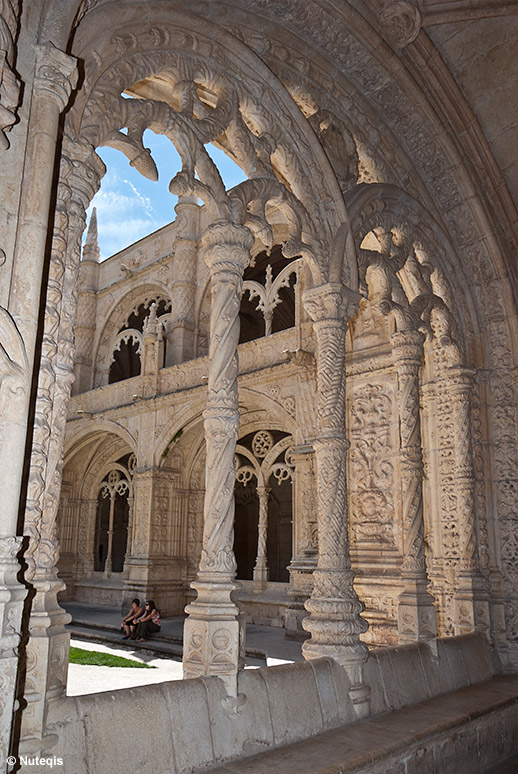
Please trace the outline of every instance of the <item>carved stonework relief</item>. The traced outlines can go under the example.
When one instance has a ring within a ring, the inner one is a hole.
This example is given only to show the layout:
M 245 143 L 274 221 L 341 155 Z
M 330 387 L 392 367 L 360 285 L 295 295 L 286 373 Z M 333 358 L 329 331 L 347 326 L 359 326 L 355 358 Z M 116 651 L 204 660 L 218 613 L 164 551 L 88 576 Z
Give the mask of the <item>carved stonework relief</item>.
M 20 82 L 16 75 L 14 67 L 16 55 L 15 41 L 19 24 L 20 0 L 4 0 L 0 5 L 0 150 L 5 150 L 9 148 L 9 141 L 6 135 L 14 124 L 16 120 L 16 111 L 20 98 Z
M 390 385 L 370 383 L 360 387 L 353 388 L 350 399 L 349 420 L 349 433 L 351 445 L 349 455 L 349 480 L 351 509 L 350 516 L 354 546 L 370 545 L 396 547 L 396 516 L 394 498 L 395 474 L 394 465 L 395 455 L 391 435 L 394 408 Z

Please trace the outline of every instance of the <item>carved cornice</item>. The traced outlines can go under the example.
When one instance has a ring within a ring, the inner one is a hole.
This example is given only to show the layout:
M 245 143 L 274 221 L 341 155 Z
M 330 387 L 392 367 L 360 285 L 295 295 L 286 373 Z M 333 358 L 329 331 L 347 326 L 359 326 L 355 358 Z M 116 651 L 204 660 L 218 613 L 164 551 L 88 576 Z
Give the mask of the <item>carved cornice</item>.
M 48 41 L 47 43 L 38 45 L 37 49 L 36 70 L 34 82 L 34 92 L 41 97 L 47 97 L 55 101 L 61 113 L 68 104 L 72 90 L 76 87 L 78 78 L 77 60 L 61 51 Z

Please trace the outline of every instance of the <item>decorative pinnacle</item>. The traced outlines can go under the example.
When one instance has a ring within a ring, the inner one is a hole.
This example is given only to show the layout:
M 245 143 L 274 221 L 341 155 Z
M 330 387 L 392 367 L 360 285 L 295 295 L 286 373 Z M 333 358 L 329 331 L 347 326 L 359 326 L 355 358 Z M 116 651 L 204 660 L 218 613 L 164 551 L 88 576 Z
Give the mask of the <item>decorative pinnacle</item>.
M 94 206 L 90 219 L 87 235 L 83 249 L 82 261 L 88 260 L 99 263 L 100 259 L 100 251 L 98 241 L 98 237 L 97 214 L 96 209 Z

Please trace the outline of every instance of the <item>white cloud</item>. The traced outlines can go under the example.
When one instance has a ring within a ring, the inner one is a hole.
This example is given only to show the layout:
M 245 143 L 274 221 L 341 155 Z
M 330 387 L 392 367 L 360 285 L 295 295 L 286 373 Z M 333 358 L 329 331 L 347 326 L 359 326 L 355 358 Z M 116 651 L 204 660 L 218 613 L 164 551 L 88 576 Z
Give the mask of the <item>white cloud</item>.
M 148 197 L 143 196 L 131 182 L 127 180 L 123 180 L 132 190 L 141 203 L 150 218 L 154 210 L 151 201 Z
M 90 205 L 89 214 L 94 206 L 97 210 L 99 243 L 101 254 L 101 261 L 160 227 L 163 223 L 154 217 L 154 209 L 149 198 L 141 194 L 129 180 L 121 180 L 115 171 L 109 171 L 104 178 L 102 187 L 95 196 Z

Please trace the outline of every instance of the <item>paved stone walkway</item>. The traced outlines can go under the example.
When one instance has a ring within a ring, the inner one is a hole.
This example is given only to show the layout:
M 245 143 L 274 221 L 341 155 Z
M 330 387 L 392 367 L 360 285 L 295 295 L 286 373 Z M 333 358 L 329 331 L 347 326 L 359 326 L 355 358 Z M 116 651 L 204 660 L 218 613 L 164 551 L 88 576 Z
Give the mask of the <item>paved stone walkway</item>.
M 139 643 L 122 640 L 120 625 L 123 616 L 119 607 L 109 607 L 83 603 L 68 602 L 60 604 L 72 615 L 72 622 L 67 627 L 73 637 L 85 641 L 97 642 L 114 645 L 123 650 L 169 657 L 181 661 L 182 653 L 184 615 L 162 619 L 160 633 L 144 643 Z M 301 649 L 301 643 L 286 639 L 282 628 L 246 624 L 246 645 L 247 665 L 252 666 L 263 666 L 303 660 Z

